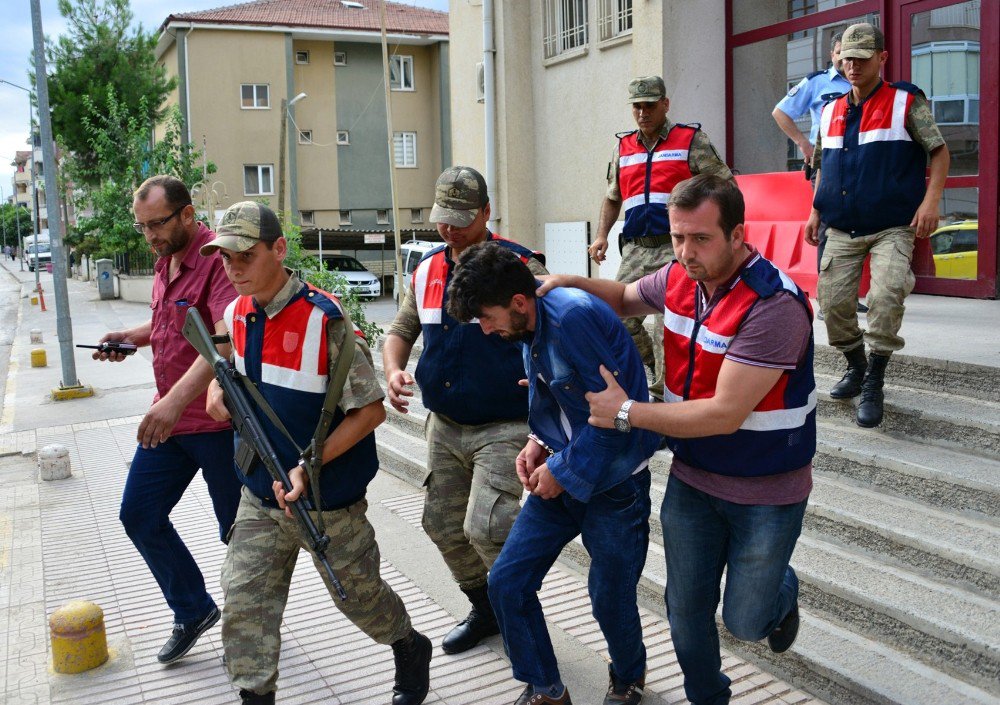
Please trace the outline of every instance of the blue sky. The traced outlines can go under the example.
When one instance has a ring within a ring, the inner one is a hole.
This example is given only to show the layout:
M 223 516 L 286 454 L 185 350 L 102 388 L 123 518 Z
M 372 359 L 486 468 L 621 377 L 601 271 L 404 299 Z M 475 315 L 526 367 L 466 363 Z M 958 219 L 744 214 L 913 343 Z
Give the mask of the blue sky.
M 30 4 L 29 0 L 0 0 L 4 9 L 3 20 L 0 24 L 0 78 L 26 88 L 30 87 L 29 71 L 33 75 L 34 67 L 29 63 L 32 44 L 32 30 Z M 0 83 L 0 189 L 5 199 L 11 195 L 11 180 L 14 169 L 10 164 L 13 160 L 15 151 L 28 149 L 29 102 L 28 93 Z M 175 0 L 169 3 L 162 0 L 132 0 L 131 4 L 135 18 L 147 31 L 157 28 L 168 14 L 200 10 L 237 3 L 224 0 Z M 58 11 L 56 0 L 41 0 L 42 27 L 45 35 L 53 39 L 65 30 L 65 22 Z M 448 0 L 393 0 L 444 11 L 448 11 Z

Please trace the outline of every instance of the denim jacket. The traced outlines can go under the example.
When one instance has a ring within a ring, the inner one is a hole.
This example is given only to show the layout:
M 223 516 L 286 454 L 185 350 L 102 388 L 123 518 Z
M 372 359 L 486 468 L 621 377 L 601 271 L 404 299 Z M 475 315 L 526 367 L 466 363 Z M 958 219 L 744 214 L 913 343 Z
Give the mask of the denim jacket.
M 534 433 L 556 452 L 546 460 L 548 467 L 557 481 L 575 499 L 586 503 L 593 494 L 604 492 L 625 480 L 645 462 L 658 447 L 660 436 L 650 431 L 633 429 L 629 434 L 588 425 L 589 405 L 584 396 L 587 391 L 603 391 L 607 386 L 598 370 L 601 364 L 613 372 L 629 397 L 640 402 L 648 402 L 648 389 L 643 363 L 631 338 L 618 318 L 605 302 L 579 289 L 556 288 L 535 300 L 537 317 L 533 337 L 522 344 L 524 363 L 529 383 L 529 426 Z

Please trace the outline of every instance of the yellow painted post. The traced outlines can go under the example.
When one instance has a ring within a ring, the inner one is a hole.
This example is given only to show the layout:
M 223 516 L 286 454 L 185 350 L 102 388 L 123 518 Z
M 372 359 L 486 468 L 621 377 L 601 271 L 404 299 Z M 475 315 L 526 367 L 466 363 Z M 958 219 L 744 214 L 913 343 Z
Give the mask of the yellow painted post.
M 46 351 L 41 348 L 36 348 L 31 351 L 31 367 L 47 367 L 47 358 Z
M 71 674 L 83 672 L 101 665 L 108 660 L 108 652 L 103 614 L 100 606 L 88 601 L 74 600 L 57 609 L 49 618 L 54 670 L 58 673 Z

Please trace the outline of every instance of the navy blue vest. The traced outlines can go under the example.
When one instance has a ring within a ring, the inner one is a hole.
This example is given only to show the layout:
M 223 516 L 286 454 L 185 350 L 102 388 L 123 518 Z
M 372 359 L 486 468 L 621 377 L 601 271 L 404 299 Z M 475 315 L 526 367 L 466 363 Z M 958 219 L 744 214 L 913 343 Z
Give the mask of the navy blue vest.
M 325 387 L 305 390 L 263 381 L 263 362 L 275 345 L 280 345 L 286 334 L 298 336 L 300 343 L 309 339 L 304 328 L 301 307 L 307 301 L 325 314 L 319 338 L 313 338 L 319 346 L 302 350 L 303 371 L 315 373 L 309 366 L 318 367 L 321 350 L 325 351 L 325 319 L 338 319 L 342 316 L 336 304 L 322 292 L 304 287 L 272 320 L 248 297 L 241 297 L 231 304 L 239 320 L 231 321 L 227 310 L 227 322 L 232 332 L 234 327 L 245 326 L 245 339 L 242 343 L 242 354 L 246 377 L 252 380 L 300 447 L 305 447 L 311 440 L 319 420 L 326 392 Z M 375 436 L 373 431 L 344 453 L 323 466 L 320 477 L 321 496 L 324 510 L 343 508 L 365 497 L 367 486 L 378 471 Z M 258 411 L 258 418 L 286 471 L 297 466 L 299 454 L 285 435 L 278 430 L 262 412 Z M 236 469 L 240 479 L 254 495 L 269 504 L 273 504 L 272 479 L 265 468 L 260 466 L 248 476 Z M 346 416 L 338 406 L 330 431 L 331 435 Z M 233 335 L 234 347 L 239 347 L 241 343 L 239 335 Z
M 461 323 L 448 315 L 445 292 L 455 266 L 447 256 L 445 245 L 426 253 L 414 275 L 415 292 L 420 290 L 416 277 L 422 276 L 424 265 L 436 265 L 435 270 L 446 270 L 440 300 L 416 302 L 421 313 L 424 347 L 415 372 L 415 378 L 420 387 L 425 407 L 460 424 L 476 425 L 500 421 L 527 419 L 528 413 L 528 390 L 517 383 L 526 377 L 518 344 L 506 341 L 496 334 L 485 335 L 478 322 Z M 490 235 L 491 240 L 512 250 L 524 260 L 538 255 L 517 243 Z M 429 308 L 437 318 L 436 308 L 440 308 L 440 322 L 431 322 L 426 314 Z M 440 259 L 436 262 L 429 261 L 436 257 Z
M 822 148 L 820 185 L 813 202 L 824 222 L 855 237 L 872 234 L 893 227 L 908 227 L 925 194 L 927 154 L 919 143 L 913 140 L 905 128 L 905 119 L 914 95 L 921 92 L 917 87 L 907 83 L 880 84 L 859 106 L 850 105 L 847 94 L 826 105 L 823 110 L 820 129 Z

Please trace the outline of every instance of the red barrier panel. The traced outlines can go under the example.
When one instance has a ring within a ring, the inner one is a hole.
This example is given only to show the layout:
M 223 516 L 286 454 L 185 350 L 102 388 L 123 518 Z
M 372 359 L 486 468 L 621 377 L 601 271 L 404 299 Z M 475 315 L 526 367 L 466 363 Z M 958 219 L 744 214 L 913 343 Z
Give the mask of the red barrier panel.
M 745 228 L 747 241 L 755 246 L 764 256 L 789 275 L 801 288 L 815 298 L 817 278 L 817 248 L 805 242 L 803 237 L 804 227 L 811 211 L 812 184 L 803 177 L 802 172 L 778 172 L 757 174 L 737 175 L 736 181 L 742 192 L 746 203 Z M 866 261 L 859 292 L 862 296 L 867 293 L 869 286 L 868 262 Z

